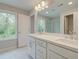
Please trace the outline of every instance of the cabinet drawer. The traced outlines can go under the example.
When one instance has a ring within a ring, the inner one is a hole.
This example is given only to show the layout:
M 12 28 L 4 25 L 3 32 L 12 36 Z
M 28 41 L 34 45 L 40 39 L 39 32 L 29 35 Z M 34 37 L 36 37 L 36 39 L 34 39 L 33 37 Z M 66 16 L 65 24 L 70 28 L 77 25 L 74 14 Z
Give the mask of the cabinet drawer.
M 28 46 L 31 47 L 35 45 L 35 39 L 30 37 L 29 39 L 28 37 L 28 41 L 26 42 L 28 42 Z
M 78 59 L 78 53 L 71 51 L 61 47 L 56 46 L 52 44 L 48 43 L 47 45 L 47 49 L 48 49 L 57 53 L 69 59 Z
M 46 42 L 41 40 L 36 40 L 36 45 L 38 45 L 42 47 L 45 47 L 46 49 Z
M 47 59 L 68 59 L 64 57 L 53 52 L 49 50 L 47 52 Z
M 41 46 L 36 46 L 36 59 L 46 59 L 46 48 L 40 47 Z

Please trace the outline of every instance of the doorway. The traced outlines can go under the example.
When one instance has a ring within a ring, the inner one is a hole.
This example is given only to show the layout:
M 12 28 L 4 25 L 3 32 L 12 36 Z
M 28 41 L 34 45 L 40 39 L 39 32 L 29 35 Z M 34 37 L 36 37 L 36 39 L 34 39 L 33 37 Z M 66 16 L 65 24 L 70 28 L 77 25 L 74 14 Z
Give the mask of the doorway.
M 67 34 L 73 34 L 73 14 L 69 15 L 66 15 L 64 21 L 64 33 Z

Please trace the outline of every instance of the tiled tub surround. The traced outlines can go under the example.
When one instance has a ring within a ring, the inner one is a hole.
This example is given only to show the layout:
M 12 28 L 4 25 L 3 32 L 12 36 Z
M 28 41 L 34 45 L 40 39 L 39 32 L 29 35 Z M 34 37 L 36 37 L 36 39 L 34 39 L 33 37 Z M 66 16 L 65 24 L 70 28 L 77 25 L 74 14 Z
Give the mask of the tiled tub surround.
M 28 45 L 30 49 L 31 53 L 30 51 L 30 55 L 31 55 L 33 59 L 40 59 L 38 58 L 43 59 L 53 59 L 51 58 L 56 59 L 78 59 L 77 54 L 78 54 L 78 50 L 77 45 L 78 47 L 77 42 L 78 44 L 77 40 L 73 40 L 60 36 L 55 35 L 51 36 L 52 35 L 48 35 L 40 34 L 42 35 L 38 34 L 31 34 L 28 36 L 28 40 L 26 41 L 28 41 Z

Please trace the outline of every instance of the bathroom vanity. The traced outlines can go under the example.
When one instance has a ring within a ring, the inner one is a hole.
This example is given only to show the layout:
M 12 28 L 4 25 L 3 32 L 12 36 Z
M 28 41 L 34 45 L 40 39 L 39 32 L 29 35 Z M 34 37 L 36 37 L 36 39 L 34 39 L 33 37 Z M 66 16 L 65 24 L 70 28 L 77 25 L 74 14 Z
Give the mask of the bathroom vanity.
M 28 46 L 30 50 L 30 54 L 29 54 L 31 58 L 32 59 L 78 59 L 78 55 L 77 57 L 78 54 L 78 52 L 77 43 L 78 43 L 77 40 L 71 39 L 66 38 L 63 36 L 62 35 L 58 36 L 56 34 L 52 35 L 42 34 L 31 34 L 29 35 L 28 36 L 28 41 L 27 39 L 28 43 Z
M 34 15 L 35 15 L 34 19 L 34 23 L 32 19 L 32 22 L 33 24 L 30 25 L 35 25 L 30 28 L 34 30 L 32 30 L 33 32 L 31 33 L 39 33 L 37 34 L 32 34 L 28 35 L 27 41 L 30 52 L 30 59 L 78 59 L 78 38 L 77 40 L 78 34 L 78 22 L 77 24 L 78 20 L 78 13 L 77 8 L 71 8 L 71 6 L 67 5 L 67 3 L 62 0 L 62 2 L 58 0 L 54 0 L 52 4 L 51 2 L 51 6 L 50 4 L 45 5 L 49 7 L 48 8 L 44 8 L 44 6 L 42 9 L 40 2 L 38 6 L 37 5 L 37 10 L 35 10 Z M 40 6 L 41 8 L 38 7 Z M 52 34 L 49 34 L 50 33 Z

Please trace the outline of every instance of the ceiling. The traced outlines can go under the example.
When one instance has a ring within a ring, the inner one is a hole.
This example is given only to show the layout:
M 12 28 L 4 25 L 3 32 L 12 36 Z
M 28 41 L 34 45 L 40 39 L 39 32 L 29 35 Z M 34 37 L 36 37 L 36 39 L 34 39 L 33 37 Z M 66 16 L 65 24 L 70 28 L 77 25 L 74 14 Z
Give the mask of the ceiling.
M 12 6 L 23 9 L 24 10 L 28 11 L 32 9 L 34 5 L 38 3 L 40 0 L 0 0 L 0 3 L 8 4 L 8 5 Z
M 77 9 L 78 7 L 78 0 L 53 0 L 53 2 L 49 7 L 49 8 L 44 10 L 38 13 L 44 16 L 50 17 L 54 18 L 52 17 L 56 17 L 60 15 L 60 13 L 61 13 L 68 10 Z M 69 2 L 72 2 L 72 5 L 68 5 Z M 48 14 L 45 13 L 48 12 Z
M 77 4 L 78 5 L 77 1 L 78 3 L 78 0 L 52 0 L 52 3 L 47 10 L 46 8 L 45 10 L 40 12 L 40 14 L 46 16 L 50 17 L 54 17 L 58 15 L 62 12 L 66 10 L 70 10 L 73 9 L 78 8 Z M 41 1 L 42 0 L 0 0 L 0 3 L 8 4 L 8 5 L 12 6 L 23 9 L 23 10 L 28 11 L 30 11 L 33 7 L 34 9 L 34 5 L 35 5 Z M 68 2 L 72 2 L 73 4 L 70 6 L 69 7 Z M 48 14 L 45 13 L 48 11 Z M 49 1 L 51 0 L 47 0 Z M 62 5 L 61 6 L 61 4 L 62 4 Z

